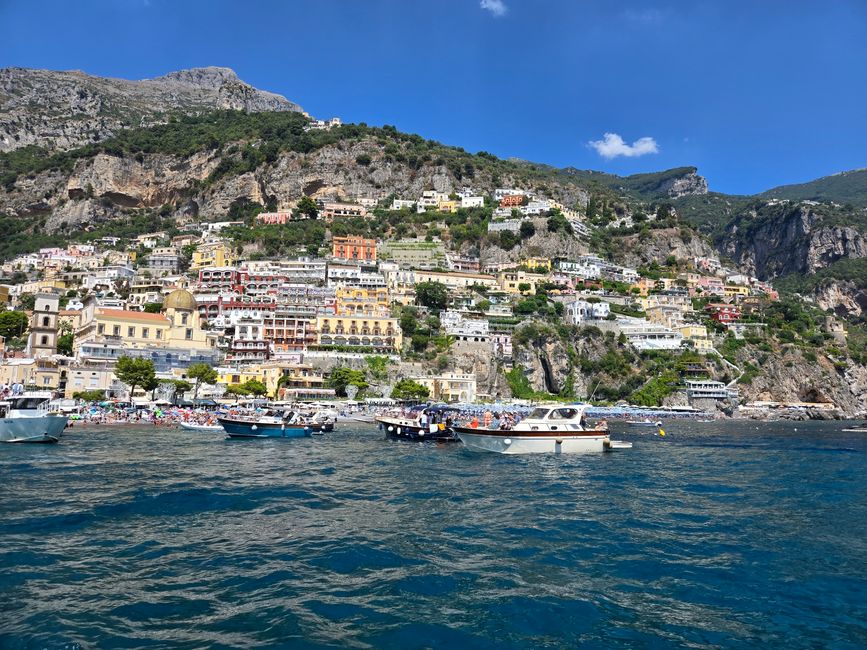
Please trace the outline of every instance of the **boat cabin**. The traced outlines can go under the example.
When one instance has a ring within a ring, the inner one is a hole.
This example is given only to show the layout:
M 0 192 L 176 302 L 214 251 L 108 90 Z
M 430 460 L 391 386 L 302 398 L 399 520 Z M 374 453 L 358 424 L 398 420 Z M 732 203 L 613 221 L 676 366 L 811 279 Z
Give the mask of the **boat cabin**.
M 586 429 L 587 423 L 585 412 L 587 406 L 579 405 L 558 405 L 537 407 L 514 428 L 518 430 L 541 431 L 547 430 L 554 431 L 581 431 Z

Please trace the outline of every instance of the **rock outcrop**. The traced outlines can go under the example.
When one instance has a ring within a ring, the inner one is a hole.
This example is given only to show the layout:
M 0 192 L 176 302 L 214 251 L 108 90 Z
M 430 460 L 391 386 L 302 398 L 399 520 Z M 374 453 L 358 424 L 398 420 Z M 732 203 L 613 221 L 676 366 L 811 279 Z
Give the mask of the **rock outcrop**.
M 678 198 L 683 196 L 708 194 L 708 184 L 705 178 L 699 175 L 695 169 L 693 171 L 677 178 L 672 178 L 665 181 L 659 187 L 660 192 L 671 198 Z
M 165 120 L 166 114 L 173 112 L 191 114 L 221 109 L 241 110 L 248 112 L 277 111 L 302 111 L 298 105 L 277 94 L 259 90 L 242 81 L 229 68 L 208 67 L 173 72 L 159 78 L 136 81 L 91 76 L 79 71 L 56 71 L 15 68 L 0 69 L 0 151 L 10 151 L 30 144 L 60 151 L 107 139 L 123 129 L 154 124 Z
M 721 243 L 721 249 L 724 254 L 734 260 L 743 270 L 760 279 L 768 280 L 792 273 L 811 274 L 840 259 L 867 257 L 867 241 L 857 229 L 851 226 L 825 223 L 821 215 L 808 205 L 790 205 L 759 211 L 754 210 L 732 221 Z

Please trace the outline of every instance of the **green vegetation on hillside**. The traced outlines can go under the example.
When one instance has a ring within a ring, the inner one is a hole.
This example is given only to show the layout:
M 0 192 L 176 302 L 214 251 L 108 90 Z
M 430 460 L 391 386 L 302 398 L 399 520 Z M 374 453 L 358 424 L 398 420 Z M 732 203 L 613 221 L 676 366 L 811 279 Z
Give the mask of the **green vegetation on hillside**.
M 867 207 L 867 169 L 859 169 L 824 177 L 805 183 L 780 186 L 761 193 L 760 197 L 800 200 L 809 200 L 852 204 L 856 206 Z

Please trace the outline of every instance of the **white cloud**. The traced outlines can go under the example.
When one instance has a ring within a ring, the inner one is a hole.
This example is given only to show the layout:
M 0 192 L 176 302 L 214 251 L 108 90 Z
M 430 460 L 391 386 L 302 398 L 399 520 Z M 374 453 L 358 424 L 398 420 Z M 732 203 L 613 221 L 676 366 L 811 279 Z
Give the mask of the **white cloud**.
M 497 17 L 502 17 L 507 13 L 508 9 L 503 0 L 480 0 L 480 6 L 481 8 L 488 11 L 493 15 Z
M 642 137 L 635 141 L 630 145 L 625 142 L 621 136 L 615 133 L 605 133 L 602 140 L 591 141 L 587 144 L 596 151 L 598 154 L 607 159 L 611 159 L 619 156 L 630 157 L 636 157 L 654 153 L 658 153 L 659 149 L 657 142 L 651 137 Z

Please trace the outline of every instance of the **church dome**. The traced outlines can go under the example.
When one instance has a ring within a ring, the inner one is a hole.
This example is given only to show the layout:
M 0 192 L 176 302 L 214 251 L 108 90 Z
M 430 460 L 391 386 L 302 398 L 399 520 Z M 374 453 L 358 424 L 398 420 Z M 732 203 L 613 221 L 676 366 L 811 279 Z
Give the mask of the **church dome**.
M 194 311 L 197 309 L 197 303 L 195 298 L 190 292 L 183 289 L 177 289 L 169 294 L 165 299 L 163 305 L 163 309 L 172 309 Z

